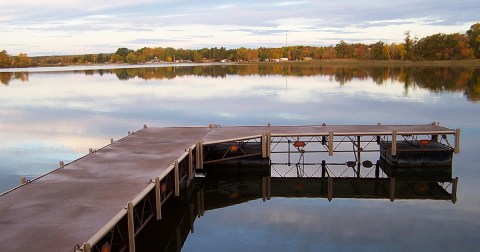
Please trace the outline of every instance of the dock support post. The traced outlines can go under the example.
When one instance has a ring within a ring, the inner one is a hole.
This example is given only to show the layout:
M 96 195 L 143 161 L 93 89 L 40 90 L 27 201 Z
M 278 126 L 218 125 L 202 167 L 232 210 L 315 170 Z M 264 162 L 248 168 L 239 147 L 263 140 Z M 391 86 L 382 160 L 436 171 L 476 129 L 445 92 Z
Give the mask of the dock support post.
M 127 206 L 127 210 L 128 226 L 129 247 L 129 252 L 135 252 L 135 238 L 134 223 L 133 202 L 129 202 Z
M 267 179 L 267 200 L 270 200 L 271 198 L 271 176 L 268 176 Z
M 458 178 L 457 176 L 456 178 L 452 180 L 452 191 L 451 196 L 452 194 L 452 199 L 451 199 L 453 204 L 455 204 L 457 200 L 457 194 L 456 196 L 457 192 Z
M 203 146 L 201 142 L 199 141 L 197 141 L 196 144 L 196 168 L 199 169 L 203 169 Z
M 357 172 L 356 170 L 357 174 L 357 178 L 360 178 L 360 174 L 361 158 L 361 136 L 357 136 Z
M 262 132 L 261 140 L 261 144 L 262 158 L 266 158 L 267 156 L 267 150 L 266 145 L 267 147 L 266 138 L 267 140 L 266 132 Z
M 455 140 L 454 153 L 456 154 L 460 153 L 460 129 L 456 129 L 455 136 Z
M 262 200 L 265 201 L 266 201 L 267 195 L 267 184 L 266 177 L 262 177 L 261 191 L 262 195 Z
M 390 191 L 389 189 L 390 195 L 390 201 L 393 202 L 395 197 L 395 188 L 396 184 L 395 177 L 391 177 L 393 178 L 390 178 Z
M 322 168 L 321 173 L 321 177 L 324 178 L 326 174 L 326 161 L 324 160 L 322 160 L 321 165 Z
M 191 181 L 192 181 L 194 177 L 194 173 L 193 168 L 194 170 L 193 163 L 193 152 L 192 148 L 189 148 L 188 161 L 188 185 L 189 185 Z
M 331 201 L 333 197 L 333 179 L 332 177 L 328 177 L 327 180 L 327 195 L 328 201 Z
M 392 156 L 396 156 L 397 148 L 397 130 L 393 130 L 392 135 L 392 141 L 391 154 Z
M 204 215 L 204 197 L 203 199 L 204 194 L 203 189 L 200 189 L 197 193 L 197 216 L 200 217 Z
M 181 252 L 182 244 L 181 230 L 180 227 L 177 227 L 176 230 L 176 250 L 177 252 Z
M 269 131 L 267 132 L 266 133 L 266 157 L 269 158 L 271 157 L 271 132 Z
M 179 165 L 178 160 L 175 160 L 174 163 L 174 167 L 175 185 L 175 196 L 180 196 L 180 186 Z
M 155 187 L 156 205 L 156 218 L 157 220 L 161 220 L 162 219 L 161 208 L 161 200 L 160 183 L 160 178 L 158 177 L 156 177 L 155 182 Z
M 330 131 L 329 134 L 328 144 L 329 156 L 333 156 L 334 147 L 333 144 L 333 138 L 334 136 L 333 131 Z
M 195 211 L 194 203 L 190 203 L 189 207 L 190 213 L 190 220 L 191 232 L 193 235 L 194 231 L 194 227 L 195 215 L 194 209 Z
M 83 252 L 91 252 L 91 247 L 90 243 L 86 242 L 83 247 Z

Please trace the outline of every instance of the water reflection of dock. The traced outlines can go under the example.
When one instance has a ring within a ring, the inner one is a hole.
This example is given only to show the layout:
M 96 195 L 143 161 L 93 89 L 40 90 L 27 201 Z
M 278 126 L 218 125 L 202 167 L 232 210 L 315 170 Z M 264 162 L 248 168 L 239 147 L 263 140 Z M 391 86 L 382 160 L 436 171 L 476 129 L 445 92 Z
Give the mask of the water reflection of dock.
M 414 180 L 402 177 L 394 179 L 390 178 L 350 178 L 346 177 L 338 178 L 275 177 L 246 174 L 237 174 L 233 176 L 218 176 L 218 174 L 210 174 L 196 183 L 196 187 L 192 188 L 179 199 L 166 203 L 164 211 L 166 218 L 158 222 L 151 222 L 145 227 L 145 231 L 138 237 L 140 250 L 171 251 L 180 251 L 189 234 L 194 232 L 194 223 L 197 217 L 201 217 L 209 211 L 260 199 L 266 201 L 276 197 L 301 198 L 317 198 L 321 200 L 330 200 L 337 198 L 372 199 L 380 199 L 399 200 L 403 199 L 416 200 L 443 200 L 455 202 L 456 198 L 456 179 L 446 179 L 443 174 L 436 174 L 432 171 Z M 263 169 L 271 170 L 268 166 Z M 382 171 L 386 167 L 381 167 Z
M 256 178 L 248 177 L 243 179 L 233 178 L 219 178 L 207 179 L 206 187 L 200 191 L 203 201 L 204 211 L 230 206 L 252 200 L 259 199 L 268 200 L 273 197 L 314 198 L 322 198 L 330 200 L 337 198 L 372 199 L 388 199 L 391 201 L 402 199 L 431 200 L 439 200 L 456 201 L 456 178 L 449 181 L 415 180 L 405 180 L 393 178 L 291 178 L 280 178 L 270 177 Z
M 360 170 L 371 165 L 363 158 L 380 151 L 379 146 L 389 146 L 387 151 L 392 158 L 403 151 L 396 143 L 405 143 L 415 146 L 416 151 L 424 153 L 430 150 L 427 146 L 432 142 L 439 144 L 443 147 L 435 151 L 442 153 L 459 153 L 459 130 L 451 130 L 435 124 L 423 125 L 297 126 L 220 127 L 214 124 L 208 127 L 166 128 L 145 128 L 98 150 L 91 150 L 90 154 L 69 164 L 60 163 L 60 168 L 44 176 L 30 181 L 0 196 L 0 243 L 4 251 L 54 250 L 101 251 L 107 247 L 115 251 L 124 248 L 135 251 L 135 237 L 151 219 L 162 219 L 162 206 L 173 196 L 180 196 L 182 189 L 192 182 L 196 172 L 214 164 L 222 165 L 228 162 L 242 163 L 251 158 L 263 160 L 278 159 L 287 164 L 303 165 L 308 164 L 311 155 L 330 157 L 354 153 L 354 160 L 347 162 L 349 169 L 355 169 L 357 180 L 345 180 L 333 178 L 326 168 L 326 178 L 305 182 L 304 186 L 316 186 L 320 193 L 326 190 L 327 198 L 340 197 L 342 190 L 356 183 L 352 188 L 364 188 L 364 180 L 360 179 Z M 391 200 L 392 178 L 368 184 L 378 188 L 377 195 L 384 197 L 386 191 Z M 264 192 L 278 190 L 273 178 L 271 186 L 262 186 Z M 400 180 L 394 181 L 395 198 L 401 193 Z M 431 188 L 430 184 L 422 184 L 421 188 Z M 346 190 L 345 195 L 356 192 Z

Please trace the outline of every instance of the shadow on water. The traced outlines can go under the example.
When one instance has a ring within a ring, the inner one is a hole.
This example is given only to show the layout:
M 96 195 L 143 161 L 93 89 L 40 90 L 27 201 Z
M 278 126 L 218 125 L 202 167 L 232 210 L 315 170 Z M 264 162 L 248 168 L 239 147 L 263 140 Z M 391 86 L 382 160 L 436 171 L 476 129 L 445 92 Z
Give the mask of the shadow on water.
M 120 80 L 127 80 L 135 78 L 150 80 L 174 79 L 178 77 L 189 76 L 223 78 L 234 75 L 241 76 L 271 76 L 275 75 L 288 76 L 327 76 L 341 85 L 345 85 L 356 79 L 360 80 L 371 78 L 373 82 L 379 85 L 393 81 L 403 83 L 406 94 L 410 89 L 419 88 L 437 92 L 456 92 L 463 93 L 468 100 L 474 102 L 480 101 L 480 69 L 464 67 L 331 67 L 315 65 L 278 65 L 274 64 L 268 65 L 253 65 L 216 65 L 180 66 L 103 69 L 95 70 L 73 70 L 74 73 L 89 75 L 114 75 Z M 29 80 L 29 75 L 42 73 L 17 72 L 13 73 L 3 71 L 0 75 L 0 82 L 6 86 L 13 80 L 18 80 L 25 82 Z
M 151 221 L 136 238 L 136 248 L 140 251 L 180 251 L 186 241 L 189 234 L 195 232 L 194 220 L 213 210 L 232 206 L 260 199 L 267 201 L 273 198 L 307 198 L 332 201 L 338 198 L 363 199 L 383 199 L 392 201 L 397 200 L 440 200 L 456 202 L 456 194 L 457 178 L 452 178 L 452 166 L 443 166 L 429 167 L 421 166 L 399 167 L 393 166 L 383 158 L 370 167 L 374 172 L 372 176 L 362 177 L 351 176 L 335 177 L 322 176 L 314 177 L 271 177 L 272 166 L 248 167 L 255 172 L 246 174 L 233 167 L 223 167 L 229 172 L 210 172 L 204 177 L 197 177 L 195 185 L 189 188 L 187 193 L 168 202 L 162 210 L 163 219 L 159 221 Z M 349 168 L 347 164 L 342 168 Z

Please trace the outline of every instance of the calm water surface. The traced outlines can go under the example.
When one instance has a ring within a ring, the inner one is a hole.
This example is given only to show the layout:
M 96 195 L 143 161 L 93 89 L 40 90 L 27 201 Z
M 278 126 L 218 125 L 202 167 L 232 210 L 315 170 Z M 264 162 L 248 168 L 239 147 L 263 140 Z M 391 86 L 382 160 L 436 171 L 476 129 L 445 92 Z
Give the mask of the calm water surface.
M 461 128 L 461 153 L 454 157 L 453 175 L 459 179 L 456 205 L 446 200 L 428 200 L 336 199 L 330 202 L 323 198 L 294 198 L 274 197 L 270 200 L 254 199 L 228 207 L 206 211 L 204 216 L 195 220 L 195 231 L 189 235 L 183 246 L 183 251 L 300 251 L 403 250 L 474 251 L 480 246 L 480 188 L 479 153 L 477 144 L 480 140 L 480 68 L 342 68 L 311 66 L 253 65 L 218 65 L 214 66 L 166 66 L 152 68 L 82 69 L 41 69 L 28 72 L 0 72 L 0 191 L 5 191 L 17 185 L 21 176 L 33 178 L 57 168 L 59 160 L 68 162 L 87 154 L 89 148 L 99 148 L 109 143 L 111 138 L 116 139 L 126 136 L 128 131 L 138 130 L 145 124 L 152 126 L 194 126 L 215 123 L 222 125 L 249 125 L 354 124 L 423 124 L 437 121 L 448 128 Z M 158 248 L 153 239 L 145 248 Z

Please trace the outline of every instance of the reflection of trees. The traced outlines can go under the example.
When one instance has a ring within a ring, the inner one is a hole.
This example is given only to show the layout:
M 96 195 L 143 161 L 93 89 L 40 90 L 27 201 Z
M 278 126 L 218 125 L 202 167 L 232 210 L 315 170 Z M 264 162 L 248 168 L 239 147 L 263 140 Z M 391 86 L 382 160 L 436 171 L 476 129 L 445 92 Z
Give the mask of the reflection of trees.
M 16 73 L 8 72 L 0 72 L 0 82 L 5 85 L 8 85 L 12 79 L 17 79 L 23 82 L 27 82 L 29 79 L 29 73 L 27 72 L 14 72 Z
M 5 85 L 8 85 L 13 76 L 13 73 L 7 72 L 0 72 L 0 82 Z
M 426 89 L 436 92 L 450 91 L 451 92 L 463 92 L 469 101 L 480 101 L 480 69 L 472 68 L 445 68 L 433 67 L 429 68 L 415 68 L 411 71 L 414 85 Z
M 115 74 L 119 80 L 127 80 L 133 78 L 139 78 L 147 80 L 173 79 L 177 77 L 190 76 L 224 78 L 229 75 L 250 76 L 272 76 L 276 75 L 287 76 L 326 76 L 342 85 L 346 85 L 353 80 L 363 80 L 371 78 L 373 82 L 379 85 L 392 81 L 404 83 L 405 94 L 415 86 L 435 92 L 442 92 L 447 91 L 464 93 L 469 101 L 480 101 L 480 68 L 447 67 L 368 67 L 352 66 L 348 67 L 328 66 L 312 64 L 247 64 L 245 65 L 207 65 L 134 68 L 105 69 L 99 70 L 73 71 L 80 74 L 91 75 L 96 73 L 100 75 L 109 74 Z M 12 79 L 17 79 L 28 82 L 29 74 L 25 72 L 21 73 L 10 73 L 0 73 L 0 81 L 7 86 Z
M 144 79 L 171 79 L 188 75 L 219 78 L 223 78 L 229 75 L 250 76 L 248 75 L 267 76 L 279 75 L 284 76 L 325 76 L 329 77 L 342 85 L 349 83 L 354 79 L 358 79 L 362 80 L 370 78 L 378 85 L 382 85 L 388 81 L 395 81 L 404 83 L 405 93 L 410 89 L 414 87 L 418 87 L 436 92 L 449 91 L 465 93 L 468 100 L 473 101 L 480 101 L 480 70 L 475 68 L 441 67 L 336 67 L 316 65 L 288 64 L 249 64 L 245 65 L 220 65 L 198 66 L 146 68 L 137 68 L 106 70 L 116 74 L 119 79 L 124 80 L 137 77 Z

